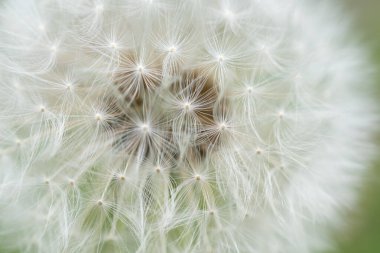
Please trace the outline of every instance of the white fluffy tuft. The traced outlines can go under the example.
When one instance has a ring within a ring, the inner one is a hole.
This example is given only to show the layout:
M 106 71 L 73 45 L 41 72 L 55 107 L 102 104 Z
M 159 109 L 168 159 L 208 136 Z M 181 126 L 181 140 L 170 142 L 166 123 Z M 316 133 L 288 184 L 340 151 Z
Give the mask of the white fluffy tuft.
M 240 1 L 192 0 L 186 1 L 164 0 L 14 0 L 1 2 L 0 20 L 0 251 L 11 252 L 237 252 L 275 253 L 282 252 L 304 253 L 325 248 L 329 245 L 326 229 L 340 225 L 340 211 L 352 206 L 365 169 L 371 156 L 369 139 L 374 123 L 372 105 L 362 91 L 365 82 L 371 82 L 365 55 L 352 40 L 346 25 L 339 23 L 332 3 L 295 0 L 244 0 Z

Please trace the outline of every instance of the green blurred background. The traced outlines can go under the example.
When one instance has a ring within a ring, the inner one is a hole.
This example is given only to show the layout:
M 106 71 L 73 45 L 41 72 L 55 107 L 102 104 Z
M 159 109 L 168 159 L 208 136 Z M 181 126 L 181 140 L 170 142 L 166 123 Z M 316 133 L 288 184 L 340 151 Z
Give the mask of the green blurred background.
M 380 147 L 377 152 L 377 162 L 374 162 L 368 175 L 365 187 L 362 192 L 358 207 L 356 211 L 349 214 L 346 220 L 348 224 L 349 229 L 338 235 L 336 240 L 338 245 L 338 249 L 328 253 L 380 253 L 380 151 Z M 378 108 L 380 108 L 380 15 L 380 0 L 343 0 L 344 8 L 348 13 L 348 16 L 353 16 L 353 31 L 364 44 L 368 47 L 373 64 L 377 81 L 373 88 L 373 94 L 378 102 Z M 375 137 L 380 145 L 380 130 Z

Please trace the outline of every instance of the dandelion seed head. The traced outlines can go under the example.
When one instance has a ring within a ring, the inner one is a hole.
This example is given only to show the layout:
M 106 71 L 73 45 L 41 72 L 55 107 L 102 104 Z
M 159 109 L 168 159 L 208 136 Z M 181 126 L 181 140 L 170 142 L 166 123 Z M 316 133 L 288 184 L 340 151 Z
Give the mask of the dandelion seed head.
M 326 224 L 339 228 L 339 214 L 355 202 L 355 188 L 360 185 L 364 169 L 370 158 L 370 137 L 374 127 L 373 106 L 367 95 L 362 93 L 365 81 L 371 83 L 365 51 L 350 38 L 349 27 L 339 21 L 341 13 L 334 9 L 334 3 L 306 1 L 254 0 L 230 1 L 115 0 L 111 1 L 63 0 L 5 0 L 0 17 L 1 50 L 0 55 L 0 217 L 0 252 L 204 252 L 317 252 L 328 244 Z

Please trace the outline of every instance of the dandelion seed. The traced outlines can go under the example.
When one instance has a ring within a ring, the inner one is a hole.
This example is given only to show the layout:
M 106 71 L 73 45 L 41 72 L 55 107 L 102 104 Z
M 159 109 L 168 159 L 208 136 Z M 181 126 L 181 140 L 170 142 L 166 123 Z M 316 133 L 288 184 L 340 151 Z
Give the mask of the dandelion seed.
M 259 148 L 256 149 L 256 154 L 259 155 L 263 154 L 262 153 L 262 150 Z
M 137 70 L 142 73 L 145 69 L 146 68 L 142 65 L 140 64 L 138 65 L 137 66 Z
M 143 133 L 150 133 L 151 131 L 149 124 L 145 123 L 141 124 L 140 128 Z
M 234 19 L 234 14 L 231 10 L 227 9 L 225 9 L 224 12 L 223 12 L 226 19 L 230 20 Z
M 112 48 L 115 48 L 115 50 L 118 46 L 116 42 L 111 42 L 109 46 Z
M 225 59 L 224 55 L 220 54 L 220 56 L 219 54 L 217 58 L 220 63 L 222 63 Z
M 95 114 L 95 119 L 98 121 L 102 121 L 103 119 L 103 118 L 102 114 L 98 113 Z
M 102 12 L 104 9 L 104 5 L 102 4 L 97 4 L 95 7 L 95 11 L 98 12 Z
M 176 53 L 177 51 L 177 47 L 173 45 L 174 46 L 172 46 L 167 50 L 171 53 Z
M 191 103 L 189 102 L 184 102 L 183 105 L 184 111 L 187 112 L 191 112 L 193 108 L 192 107 Z
M 223 131 L 227 129 L 228 127 L 228 125 L 224 122 L 222 122 L 218 124 L 218 129 L 221 131 Z

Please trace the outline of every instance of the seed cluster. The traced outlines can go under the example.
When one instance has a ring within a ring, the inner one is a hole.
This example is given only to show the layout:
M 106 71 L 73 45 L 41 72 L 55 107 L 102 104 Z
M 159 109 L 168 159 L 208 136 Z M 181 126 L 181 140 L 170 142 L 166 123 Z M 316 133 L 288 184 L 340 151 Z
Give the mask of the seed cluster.
M 144 69 L 135 61 L 129 60 L 116 69 L 114 82 L 118 93 L 113 99 L 117 100 L 109 106 L 117 107 L 113 129 L 117 136 L 115 146 L 119 149 L 132 155 L 136 155 L 142 159 L 146 160 L 148 156 L 152 156 L 154 161 L 159 157 L 164 157 L 172 162 L 180 158 L 185 160 L 190 159 L 200 159 L 216 148 L 222 134 L 228 127 L 228 119 L 224 108 L 227 104 L 227 99 L 221 95 L 218 87 L 213 78 L 196 70 L 183 70 L 177 75 L 172 75 L 170 79 L 163 80 L 162 71 L 159 64 L 150 70 Z M 219 119 L 224 119 L 220 123 Z

